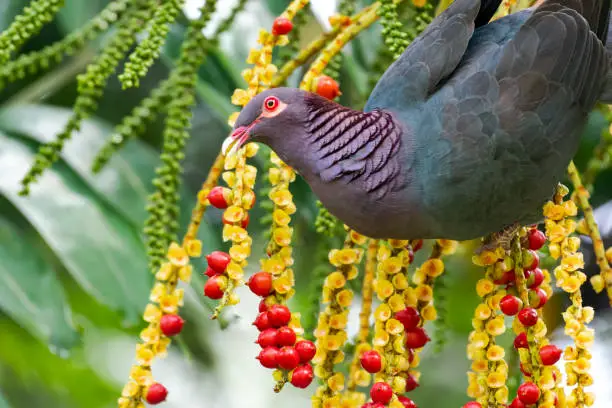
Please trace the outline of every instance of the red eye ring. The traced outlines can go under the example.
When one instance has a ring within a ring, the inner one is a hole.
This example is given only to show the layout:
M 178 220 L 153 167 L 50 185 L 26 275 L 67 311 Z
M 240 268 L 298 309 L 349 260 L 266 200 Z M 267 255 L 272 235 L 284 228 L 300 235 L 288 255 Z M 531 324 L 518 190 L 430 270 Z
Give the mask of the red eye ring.
M 270 96 L 265 99 L 263 104 L 265 109 L 269 112 L 271 112 L 275 111 L 278 107 L 280 103 L 279 99 L 274 96 Z

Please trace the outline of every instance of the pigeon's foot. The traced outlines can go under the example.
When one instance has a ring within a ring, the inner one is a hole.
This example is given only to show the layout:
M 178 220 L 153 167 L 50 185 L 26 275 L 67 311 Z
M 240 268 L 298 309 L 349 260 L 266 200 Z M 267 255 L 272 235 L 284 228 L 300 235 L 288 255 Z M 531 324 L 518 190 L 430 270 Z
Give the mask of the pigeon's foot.
M 521 224 L 515 223 L 508 226 L 498 232 L 491 234 L 484 238 L 482 246 L 475 250 L 475 254 L 478 255 L 485 251 L 494 251 L 500 247 L 506 251 L 510 251 L 513 238 L 519 229 Z

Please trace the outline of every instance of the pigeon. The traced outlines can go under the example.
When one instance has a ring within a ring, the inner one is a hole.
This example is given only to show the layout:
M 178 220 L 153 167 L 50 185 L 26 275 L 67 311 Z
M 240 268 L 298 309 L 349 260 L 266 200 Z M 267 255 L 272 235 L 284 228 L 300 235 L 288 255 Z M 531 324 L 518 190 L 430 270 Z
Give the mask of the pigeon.
M 597 103 L 612 102 L 612 48 L 606 48 L 609 38 L 610 0 L 545 0 L 536 6 L 490 21 L 501 1 L 497 0 L 456 0 L 415 39 L 380 78 L 362 111 L 351 109 L 310 92 L 289 88 L 271 88 L 254 97 L 242 110 L 221 150 L 232 155 L 246 142 L 258 142 L 269 146 L 282 160 L 296 170 L 327 209 L 348 227 L 369 237 L 380 239 L 436 239 L 471 240 L 521 225 L 536 224 L 542 220 L 542 205 L 551 199 L 579 145 L 580 137 L 590 113 Z

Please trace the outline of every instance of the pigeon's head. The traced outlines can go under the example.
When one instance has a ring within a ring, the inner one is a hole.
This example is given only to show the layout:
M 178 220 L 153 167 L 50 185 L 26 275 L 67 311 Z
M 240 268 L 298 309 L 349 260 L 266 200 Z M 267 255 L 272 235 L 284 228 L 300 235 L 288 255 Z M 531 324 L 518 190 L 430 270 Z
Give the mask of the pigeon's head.
M 304 151 L 307 119 L 310 105 L 307 100 L 311 99 L 314 95 L 298 89 L 288 88 L 274 88 L 263 92 L 254 97 L 242 110 L 235 123 L 233 131 L 223 144 L 222 151 L 226 155 L 234 153 L 247 142 L 260 142 L 269 146 L 282 157 L 290 150 Z

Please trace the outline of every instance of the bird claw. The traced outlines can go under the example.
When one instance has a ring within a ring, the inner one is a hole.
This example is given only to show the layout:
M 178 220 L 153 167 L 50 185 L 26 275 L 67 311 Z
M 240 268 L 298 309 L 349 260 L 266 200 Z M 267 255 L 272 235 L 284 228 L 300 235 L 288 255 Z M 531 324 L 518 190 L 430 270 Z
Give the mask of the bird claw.
M 519 223 L 514 223 L 495 233 L 491 234 L 484 238 L 483 243 L 480 247 L 475 250 L 475 254 L 478 255 L 482 254 L 485 251 L 495 251 L 496 249 L 501 247 L 506 252 L 510 251 L 513 239 L 520 227 Z

